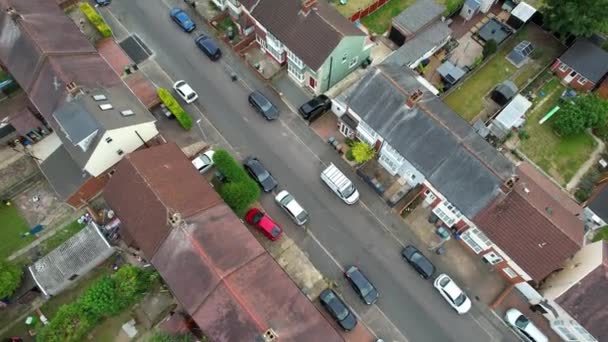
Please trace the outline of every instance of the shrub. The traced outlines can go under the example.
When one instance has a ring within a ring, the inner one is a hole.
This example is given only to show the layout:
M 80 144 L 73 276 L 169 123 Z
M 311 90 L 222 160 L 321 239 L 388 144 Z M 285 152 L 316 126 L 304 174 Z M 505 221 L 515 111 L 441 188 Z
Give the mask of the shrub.
M 37 341 L 46 342 L 73 342 L 82 341 L 89 330 L 93 328 L 97 321 L 97 319 L 86 312 L 83 307 L 79 302 L 74 302 L 62 306 L 53 317 L 50 321 L 37 335 Z
M 497 44 L 495 40 L 491 39 L 488 41 L 487 41 L 483 47 L 482 56 L 483 54 L 483 59 L 486 59 L 497 51 Z
M 348 161 L 354 161 L 355 159 L 354 154 L 353 156 L 353 151 L 352 147 L 346 151 L 345 156 Z
M 221 172 L 225 176 L 229 182 L 238 182 L 244 179 L 247 179 L 248 177 L 245 171 L 241 166 L 227 151 L 223 150 L 217 150 L 213 156 L 213 162 L 217 170 Z
M 7 297 L 13 294 L 14 292 L 19 286 L 21 282 L 22 274 L 22 269 L 18 266 L 14 264 L 7 261 L 0 260 L 0 299 Z
M 146 341 L 149 342 L 191 342 L 195 340 L 191 334 L 182 334 L 172 335 L 166 332 L 156 332 Z M 205 340 L 207 339 L 203 339 L 203 341 Z
M 88 3 L 84 2 L 79 4 L 79 7 L 82 12 L 87 18 L 96 28 L 101 35 L 105 38 L 113 36 L 111 29 L 104 20 L 103 17 Z
M 225 150 L 217 150 L 213 157 L 214 164 L 218 171 L 226 177 L 226 181 L 219 188 L 219 194 L 237 215 L 242 216 L 252 203 L 256 201 L 260 195 L 260 190 L 258 186 L 246 173 L 239 163 Z
M 529 139 L 529 135 L 524 129 L 518 131 L 518 135 L 521 140 L 525 140 Z
M 163 103 L 175 117 L 182 127 L 187 130 L 190 130 L 192 126 L 192 119 L 190 115 L 185 111 L 173 96 L 167 89 L 162 88 L 158 88 L 157 92 L 159 97 Z
M 358 163 L 363 163 L 373 158 L 375 154 L 375 151 L 372 146 L 364 142 L 359 141 L 355 143 L 351 149 L 354 160 Z

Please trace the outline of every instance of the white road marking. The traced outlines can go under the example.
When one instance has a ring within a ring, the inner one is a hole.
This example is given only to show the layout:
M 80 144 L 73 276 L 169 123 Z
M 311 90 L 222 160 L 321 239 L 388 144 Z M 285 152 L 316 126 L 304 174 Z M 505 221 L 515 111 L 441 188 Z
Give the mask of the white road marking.
M 491 339 L 493 341 L 495 340 L 495 336 L 489 331 L 488 330 L 485 326 L 486 325 L 481 323 L 475 316 L 471 314 L 470 316 L 484 331 Z

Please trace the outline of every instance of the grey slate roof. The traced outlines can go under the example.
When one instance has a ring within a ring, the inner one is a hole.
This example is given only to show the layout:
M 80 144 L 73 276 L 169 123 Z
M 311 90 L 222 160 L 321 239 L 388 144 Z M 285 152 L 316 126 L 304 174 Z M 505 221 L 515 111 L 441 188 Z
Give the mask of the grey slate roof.
M 79 100 L 74 102 L 66 103 L 54 113 L 54 117 L 65 133 L 67 138 L 74 144 L 77 144 L 96 131 L 100 130 L 100 126 L 90 112 L 83 105 Z
M 337 12 L 337 10 L 323 0 L 318 1 L 315 9 L 305 16 L 300 14 L 301 6 L 300 0 L 242 0 L 241 3 L 259 23 L 305 63 L 309 67 L 315 71 L 319 69 L 344 37 L 349 36 L 365 36 L 366 34 Z
M 588 201 L 587 205 L 595 214 L 601 218 L 606 222 L 608 222 L 608 185 L 606 184 L 599 188 L 592 198 Z
M 420 59 L 423 55 L 442 42 L 451 35 L 452 31 L 445 23 L 438 21 L 410 40 L 405 42 L 402 46 L 386 58 L 386 63 L 392 63 L 404 66 L 408 66 Z
M 589 80 L 595 83 L 599 82 L 604 75 L 608 72 L 608 53 L 587 39 L 580 39 L 575 42 L 559 59 L 564 63 L 573 68 L 577 72 Z
M 80 279 L 79 277 L 85 274 L 105 260 L 114 253 L 114 248 L 110 246 L 103 236 L 94 222 L 90 222 L 82 230 L 45 256 L 37 261 L 28 268 L 38 286 L 44 294 L 52 296 L 58 294 L 64 289 Z M 75 275 L 79 276 L 71 280 L 69 279 Z
M 91 176 L 78 165 L 75 162 L 71 157 L 66 149 L 66 145 L 62 144 L 39 165 L 40 168 L 54 190 L 57 193 L 61 199 L 65 200 L 75 193 L 79 187 L 87 181 Z
M 500 185 L 514 173 L 514 165 L 479 136 L 475 130 L 416 80 L 417 75 L 408 68 L 392 64 L 383 64 L 371 69 L 364 77 L 347 91 L 345 101 L 347 105 L 425 176 L 432 185 L 436 188 L 467 217 L 472 217 L 489 204 L 500 192 Z M 423 90 L 423 96 L 417 107 L 410 108 L 405 105 L 408 95 L 418 89 Z
M 392 25 L 406 33 L 411 34 L 415 33 L 429 23 L 439 16 L 445 11 L 445 7 L 432 0 L 417 0 L 416 2 L 401 12 L 398 16 L 393 18 Z

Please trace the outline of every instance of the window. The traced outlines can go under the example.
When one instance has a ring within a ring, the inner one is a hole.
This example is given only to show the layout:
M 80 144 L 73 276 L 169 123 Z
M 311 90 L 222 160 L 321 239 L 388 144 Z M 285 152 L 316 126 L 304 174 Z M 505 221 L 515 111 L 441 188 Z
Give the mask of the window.
M 110 143 L 114 140 L 110 137 L 108 137 L 104 140 L 108 143 Z
M 134 115 L 134 111 L 129 109 L 125 110 L 124 110 L 120 112 L 122 116 L 130 116 Z M 194 93 L 190 94 L 193 96 L 194 96 Z M 190 96 L 189 97 L 190 99 Z
M 585 77 L 581 76 L 580 76 L 578 80 L 578 83 L 581 85 L 585 85 L 588 81 Z
M 304 68 L 304 64 L 302 60 L 295 55 L 294 53 L 289 50 L 287 50 L 287 56 L 290 62 L 293 62 L 294 65 L 300 68 Z
M 427 204 L 432 204 L 437 198 L 435 194 L 429 190 L 428 189 L 424 192 L 425 196 L 425 202 L 429 203 Z
M 103 104 L 99 105 L 99 108 L 103 111 L 109 110 L 113 108 L 112 104 L 106 103 L 108 104 Z
M 517 274 L 509 267 L 507 267 L 503 269 L 503 271 L 504 273 L 511 278 L 513 278 L 517 277 Z
M 483 255 L 483 259 L 491 265 L 495 265 L 503 261 L 502 257 L 501 257 L 497 254 L 495 252 L 491 251 Z
M 567 70 L 568 68 L 569 67 L 565 64 L 563 63 L 559 66 L 559 70 L 563 72 Z
M 292 62 L 292 60 L 289 60 L 288 65 L 288 71 L 291 76 L 297 80 L 301 82 L 305 80 L 304 70 Z
M 93 95 L 93 99 L 96 101 L 100 101 L 107 100 L 107 97 L 105 95 L 101 94 L 96 94 L 98 95 Z
M 462 216 L 460 212 L 450 203 L 446 201 L 440 203 L 433 209 L 433 213 L 436 215 L 449 227 L 453 226 Z
M 488 249 L 492 244 L 490 240 L 477 228 L 473 227 L 465 231 L 461 236 L 462 240 L 477 254 L 484 250 Z
M 120 148 L 117 152 L 117 153 L 119 156 L 124 154 L 124 153 Z
M 565 339 L 567 341 L 576 341 L 578 340 L 576 336 L 573 335 L 570 331 L 570 330 L 563 326 L 558 326 L 557 329 L 559 330 L 561 337 Z
M 349 68 L 351 68 L 357 65 L 358 61 L 358 56 L 354 56 L 356 57 L 352 58 L 350 65 L 349 63 Z
M 342 58 L 342 62 L 343 64 L 347 62 L 346 61 L 348 60 L 348 54 L 346 53 L 344 53 Z

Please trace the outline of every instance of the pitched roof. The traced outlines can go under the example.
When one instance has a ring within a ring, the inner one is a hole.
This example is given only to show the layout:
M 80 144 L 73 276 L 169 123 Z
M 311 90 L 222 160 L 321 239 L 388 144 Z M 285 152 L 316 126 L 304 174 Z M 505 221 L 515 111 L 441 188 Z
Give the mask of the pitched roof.
M 75 275 L 82 276 L 113 254 L 114 248 L 105 240 L 98 227 L 92 220 L 86 227 L 32 265 L 28 269 L 39 287 L 45 295 L 56 295 L 73 283 L 75 279 L 70 278 Z
M 608 340 L 608 324 L 605 323 L 608 319 L 608 286 L 608 243 L 604 241 L 596 243 L 603 243 L 603 261 L 600 265 L 569 289 L 557 298 L 556 302 L 599 341 L 604 341 Z
M 403 66 L 409 66 L 425 55 L 425 54 L 445 40 L 451 35 L 451 30 L 444 22 L 436 22 L 411 39 L 407 41 L 395 51 L 389 55 L 385 61 L 387 63 L 391 63 Z
M 54 191 L 58 194 L 61 199 L 66 200 L 77 191 L 79 187 L 85 183 L 91 176 L 88 172 L 82 170 L 82 169 L 71 157 L 64 145 L 59 145 L 57 149 L 48 156 L 40 165 L 40 169 L 49 182 Z
M 524 163 L 518 167 L 519 180 L 509 194 L 496 200 L 493 204 L 476 216 L 473 221 L 497 246 L 503 250 L 537 283 L 558 268 L 581 248 L 583 240 L 583 222 L 577 217 L 575 212 L 580 213 L 580 208 L 575 210 L 576 204 L 556 187 L 547 180 L 529 164 Z
M 608 72 L 608 53 L 598 46 L 594 44 L 588 39 L 579 39 L 559 58 L 562 62 L 573 68 L 577 72 L 586 78 L 595 83 L 599 82 L 604 75 Z
M 426 25 L 440 16 L 445 11 L 445 7 L 432 0 L 418 0 L 404 10 L 397 16 L 392 19 L 392 25 L 408 34 L 415 33 Z
M 420 84 L 412 70 L 389 63 L 373 68 L 359 81 L 346 91 L 342 98 L 352 111 L 360 116 L 362 120 L 372 128 L 416 168 L 453 204 L 467 217 L 472 217 L 491 202 L 500 192 L 500 185 L 513 174 L 514 165 L 479 136 L 474 129 Z M 405 105 L 408 96 L 417 89 L 423 90 L 423 96 L 417 107 L 410 108 Z
M 240 2 L 258 22 L 298 57 L 309 67 L 314 70 L 318 70 L 345 36 L 365 36 L 365 33 L 337 12 L 338 11 L 325 1 L 318 1 L 308 15 L 301 14 L 301 4 L 299 0 L 244 0 Z
M 605 222 L 608 222 L 608 181 L 602 185 L 598 186 L 591 198 L 588 200 L 587 205 L 591 210 Z

